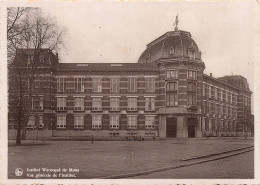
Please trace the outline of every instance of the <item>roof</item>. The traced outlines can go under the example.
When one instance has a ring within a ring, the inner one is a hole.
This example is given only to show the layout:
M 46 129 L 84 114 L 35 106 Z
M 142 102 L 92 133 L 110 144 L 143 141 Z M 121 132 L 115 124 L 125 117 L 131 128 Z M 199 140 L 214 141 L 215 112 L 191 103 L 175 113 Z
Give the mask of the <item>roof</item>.
M 159 68 L 151 64 L 141 63 L 59 63 L 57 67 L 57 71 L 72 71 L 76 70 L 77 71 L 159 71 Z
M 196 59 L 201 60 L 201 57 L 199 49 L 197 45 L 193 39 L 192 40 L 191 35 L 189 32 L 183 31 L 172 31 L 166 33 L 148 44 L 146 49 L 141 55 L 138 62 L 140 63 L 153 62 L 159 59 L 173 58 L 177 58 L 188 57 L 188 50 L 193 50 L 195 53 Z

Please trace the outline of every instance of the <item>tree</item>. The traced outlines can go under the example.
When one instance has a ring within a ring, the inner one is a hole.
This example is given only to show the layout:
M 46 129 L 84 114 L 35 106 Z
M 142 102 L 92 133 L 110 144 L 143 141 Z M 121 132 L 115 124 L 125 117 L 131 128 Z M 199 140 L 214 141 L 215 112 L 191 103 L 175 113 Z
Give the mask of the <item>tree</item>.
M 50 53 L 59 51 L 62 47 L 64 49 L 65 28 L 58 25 L 54 17 L 45 15 L 42 9 L 38 8 L 12 8 L 7 9 L 7 38 L 8 60 L 8 69 L 9 113 L 15 115 L 17 122 L 17 129 L 16 144 L 21 145 L 21 131 L 25 132 L 26 126 L 28 122 L 31 109 L 34 82 L 43 71 L 44 66 L 46 66 L 47 61 L 50 60 Z

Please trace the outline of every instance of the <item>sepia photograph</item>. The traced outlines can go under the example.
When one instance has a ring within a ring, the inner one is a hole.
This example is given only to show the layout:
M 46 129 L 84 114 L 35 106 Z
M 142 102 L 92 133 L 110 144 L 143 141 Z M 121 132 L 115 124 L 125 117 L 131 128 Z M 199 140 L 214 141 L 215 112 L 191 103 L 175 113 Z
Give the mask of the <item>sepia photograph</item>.
M 40 180 L 45 179 L 126 179 L 130 180 L 153 179 L 244 179 L 255 180 L 255 102 L 254 65 L 256 61 L 255 48 L 257 19 L 256 4 L 246 1 L 230 2 L 226 1 L 214 2 L 177 2 L 173 1 L 155 2 L 97 2 L 76 1 L 72 2 L 18 3 L 6 4 L 4 13 L 0 15 L 6 22 L 6 33 L 5 38 L 6 57 L 1 57 L 1 65 L 6 65 L 6 83 L 1 82 L 6 88 L 6 106 L 0 105 L 7 115 L 2 123 L 1 134 L 6 136 L 7 155 L 6 168 L 7 180 L 28 179 Z

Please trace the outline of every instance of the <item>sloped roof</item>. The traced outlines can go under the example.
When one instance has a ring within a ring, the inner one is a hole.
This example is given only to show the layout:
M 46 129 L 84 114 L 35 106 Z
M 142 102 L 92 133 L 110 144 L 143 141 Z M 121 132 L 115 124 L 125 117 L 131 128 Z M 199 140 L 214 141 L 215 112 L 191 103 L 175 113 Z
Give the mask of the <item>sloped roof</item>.
M 56 69 L 58 71 L 68 71 L 72 70 L 83 71 L 159 71 L 159 68 L 153 65 L 144 63 L 59 63 Z

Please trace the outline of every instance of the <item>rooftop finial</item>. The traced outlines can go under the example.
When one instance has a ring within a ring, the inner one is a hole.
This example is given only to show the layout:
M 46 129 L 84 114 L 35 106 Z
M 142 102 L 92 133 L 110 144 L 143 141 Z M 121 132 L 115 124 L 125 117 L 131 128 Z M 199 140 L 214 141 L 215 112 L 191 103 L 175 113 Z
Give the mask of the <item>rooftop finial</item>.
M 175 23 L 172 25 L 175 26 L 174 30 L 177 31 L 178 31 L 178 27 L 177 27 L 179 22 L 178 17 L 178 13 L 175 20 Z

